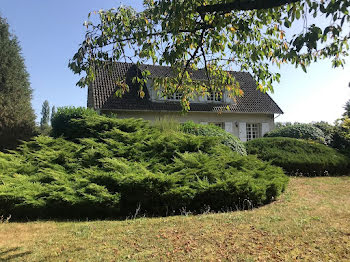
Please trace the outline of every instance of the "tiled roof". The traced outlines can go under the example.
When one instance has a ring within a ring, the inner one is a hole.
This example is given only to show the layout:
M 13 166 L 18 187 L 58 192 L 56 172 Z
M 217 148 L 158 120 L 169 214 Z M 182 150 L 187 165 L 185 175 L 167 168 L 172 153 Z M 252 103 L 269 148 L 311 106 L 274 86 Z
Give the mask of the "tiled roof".
M 130 110 L 141 111 L 145 110 L 152 111 L 181 111 L 181 106 L 179 102 L 175 101 L 151 101 L 147 88 L 144 87 L 145 95 L 142 99 L 138 94 L 139 87 L 130 82 L 130 78 L 136 74 L 137 70 L 137 66 L 129 63 L 115 63 L 107 69 L 98 69 L 96 72 L 96 78 L 89 88 L 88 102 L 88 106 L 95 109 L 106 110 Z M 272 113 L 282 114 L 283 112 L 267 93 L 263 93 L 256 89 L 256 83 L 249 73 L 241 72 L 229 72 L 240 82 L 240 86 L 245 95 L 236 98 L 236 103 L 228 105 L 222 103 L 192 102 L 190 105 L 190 111 L 223 112 L 252 113 Z M 151 77 L 162 77 L 171 76 L 172 72 L 170 67 L 147 65 L 141 65 L 140 70 L 148 69 L 151 73 Z M 115 95 L 116 88 L 116 79 L 127 79 L 130 90 L 120 98 Z M 206 80 L 206 75 L 204 70 L 193 71 L 192 80 Z

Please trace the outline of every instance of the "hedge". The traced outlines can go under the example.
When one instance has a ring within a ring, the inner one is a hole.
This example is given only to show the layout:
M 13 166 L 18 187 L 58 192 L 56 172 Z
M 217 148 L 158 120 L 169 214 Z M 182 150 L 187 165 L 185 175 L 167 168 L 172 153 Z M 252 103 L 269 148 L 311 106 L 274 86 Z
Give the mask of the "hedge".
M 221 128 L 217 126 L 211 124 L 207 125 L 197 124 L 191 121 L 185 122 L 187 123 L 182 124 L 180 129 L 184 132 L 187 133 L 202 136 L 216 137 L 219 138 L 221 143 L 229 147 L 234 151 L 240 154 L 241 155 L 247 155 L 246 150 L 244 144 L 235 136 L 227 132 Z
M 63 127 L 59 138 L 40 136 L 29 142 L 25 142 L 18 150 L 8 154 L 0 153 L 0 214 L 5 215 L 11 214 L 14 219 L 63 218 L 104 218 L 125 217 L 133 215 L 138 207 L 141 214 L 156 215 L 179 214 L 183 208 L 195 212 L 199 212 L 209 205 L 215 211 L 231 209 L 247 208 L 246 202 L 255 207 L 271 202 L 283 192 L 288 182 L 288 178 L 279 167 L 275 167 L 252 156 L 240 156 L 229 147 L 219 143 L 218 137 L 198 136 L 177 131 L 164 132 L 145 121 L 133 119 L 120 119 L 92 114 L 82 114 L 75 118 L 66 118 L 65 122 L 77 131 L 71 132 Z
M 324 134 L 322 130 L 317 127 L 312 125 L 313 124 L 296 124 L 288 126 L 287 126 L 277 129 L 276 129 L 265 134 L 265 137 L 287 137 L 301 139 L 308 139 L 316 141 L 321 143 L 325 143 L 326 139 Z
M 248 202 L 255 207 L 271 202 L 284 191 L 288 181 L 282 170 L 258 159 L 253 156 L 241 156 L 224 146 L 217 146 L 211 149 L 211 153 L 195 152 L 178 154 L 172 163 L 162 166 L 162 171 L 151 172 L 146 164 L 131 161 L 121 158 L 100 156 L 96 161 L 92 161 L 91 165 L 87 165 L 84 158 L 91 148 L 73 143 L 60 138 L 38 137 L 33 141 L 25 144 L 17 154 L 0 154 L 0 163 L 3 168 L 0 172 L 1 181 L 0 190 L 0 213 L 6 215 L 11 214 L 14 219 L 63 218 L 91 218 L 124 217 L 133 215 L 139 206 L 141 214 L 154 215 L 179 214 L 182 208 L 195 212 L 199 212 L 208 205 L 215 211 L 240 208 L 246 208 L 243 203 Z
M 329 175 L 349 175 L 349 158 L 336 151 L 336 150 L 319 143 L 300 139 L 276 137 L 277 138 L 263 138 L 251 140 L 246 143 L 247 153 L 256 155 L 260 159 L 281 167 L 288 173 L 292 175 L 312 176 Z

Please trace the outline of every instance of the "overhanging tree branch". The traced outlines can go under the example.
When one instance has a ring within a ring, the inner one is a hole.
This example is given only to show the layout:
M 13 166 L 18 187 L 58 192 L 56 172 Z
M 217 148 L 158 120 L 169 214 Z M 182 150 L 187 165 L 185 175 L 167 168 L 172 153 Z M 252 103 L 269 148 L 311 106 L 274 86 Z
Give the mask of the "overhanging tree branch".
M 197 9 L 198 13 L 203 14 L 207 13 L 222 12 L 226 13 L 230 12 L 234 10 L 254 10 L 267 9 L 281 6 L 297 2 L 299 2 L 302 0 L 233 0 L 232 2 L 226 3 L 216 4 L 203 6 L 199 6 Z
M 270 70 L 268 61 L 279 66 L 283 63 L 290 63 L 306 71 L 306 67 L 319 59 L 331 58 L 333 67 L 342 66 L 345 62 L 344 58 L 348 55 L 349 45 L 348 31 L 350 20 L 349 10 L 350 0 L 223 0 L 211 1 L 217 3 L 204 6 L 202 0 L 181 1 L 159 0 L 157 1 L 144 1 L 145 10 L 138 13 L 130 7 L 121 6 L 116 10 L 99 11 L 100 24 L 94 25 L 90 20 L 86 23 L 88 32 L 83 43 L 68 65 L 76 73 L 86 72 L 86 76 L 79 80 L 78 85 L 82 87 L 89 85 L 95 80 L 94 65 L 101 66 L 105 61 L 114 63 L 128 56 L 126 48 L 130 48 L 131 61 L 138 58 L 141 64 L 151 59 L 153 63 L 170 65 L 174 72 L 174 78 L 155 81 L 155 86 L 159 89 L 167 86 L 166 91 L 171 93 L 181 88 L 184 94 L 181 103 L 185 110 L 189 110 L 189 99 L 210 89 L 210 85 L 201 86 L 193 83 L 191 79 L 191 68 L 197 68 L 203 61 L 207 77 L 214 86 L 224 86 L 225 90 L 233 96 L 237 95 L 235 84 L 225 72 L 225 65 L 237 67 L 237 70 L 250 72 L 259 87 L 265 90 L 272 89 L 272 82 L 279 81 L 280 75 Z M 324 14 L 323 18 L 333 18 L 325 26 L 313 24 L 304 28 L 303 32 L 293 35 L 286 33 L 298 20 L 305 18 L 306 13 L 316 17 Z M 248 10 L 260 10 L 257 12 L 245 12 Z M 202 37 L 200 33 L 206 32 Z

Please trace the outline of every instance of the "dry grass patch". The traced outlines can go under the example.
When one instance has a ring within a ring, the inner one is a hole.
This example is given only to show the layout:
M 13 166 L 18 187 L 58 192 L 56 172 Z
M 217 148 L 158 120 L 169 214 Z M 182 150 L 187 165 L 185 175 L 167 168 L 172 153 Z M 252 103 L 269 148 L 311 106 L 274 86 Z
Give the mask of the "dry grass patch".
M 182 216 L 162 218 L 145 218 L 123 221 L 61 222 L 38 222 L 0 224 L 0 260 L 21 261 L 191 261 L 270 261 L 350 261 L 350 177 L 323 177 L 321 178 L 292 178 L 287 191 L 279 200 L 271 204 L 255 210 L 195 216 Z

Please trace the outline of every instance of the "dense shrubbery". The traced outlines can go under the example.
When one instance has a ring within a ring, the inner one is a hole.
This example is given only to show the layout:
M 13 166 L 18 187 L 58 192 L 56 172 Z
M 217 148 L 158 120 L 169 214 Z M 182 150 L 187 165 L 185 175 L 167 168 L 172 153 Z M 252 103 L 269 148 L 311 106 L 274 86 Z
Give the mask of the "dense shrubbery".
M 331 133 L 331 140 L 329 144 L 332 147 L 349 156 L 350 158 L 350 119 L 346 117 L 344 118 L 339 120 L 337 124 L 334 126 L 332 126 Z
M 326 122 L 320 121 L 322 122 L 318 122 L 311 124 L 317 128 L 319 128 L 324 134 L 325 140 L 325 144 L 329 146 L 332 146 L 333 140 L 333 136 L 336 130 L 336 127 L 332 125 L 331 125 Z
M 247 152 L 250 154 L 256 154 L 261 160 L 269 161 L 273 164 L 281 167 L 290 174 L 295 175 L 295 174 L 307 176 L 324 175 L 340 175 L 349 174 L 349 159 L 345 156 L 336 151 L 336 150 L 321 144 L 315 142 L 298 139 L 277 137 L 275 138 L 263 138 L 251 140 L 246 143 Z
M 265 133 L 265 137 L 286 137 L 302 139 L 308 139 L 316 141 L 323 143 L 325 143 L 325 136 L 321 129 L 320 129 L 316 127 L 311 124 L 296 124 L 294 125 L 290 125 L 276 129 L 266 134 Z
M 345 154 L 350 157 L 350 133 L 348 130 L 344 130 L 344 129 L 340 127 L 336 127 L 334 133 L 332 137 L 332 143 L 329 145 L 337 149 L 344 154 Z
M 180 129 L 184 132 L 186 133 L 203 136 L 216 137 L 220 138 L 221 143 L 229 147 L 234 151 L 237 152 L 242 155 L 246 155 L 246 150 L 244 145 L 238 138 L 227 132 L 221 128 L 214 125 L 208 124 L 210 125 L 205 125 L 197 124 L 193 122 L 187 122 L 183 124 L 182 124 Z
M 51 122 L 52 128 L 52 135 L 55 137 L 63 136 L 67 138 L 77 138 L 75 137 L 81 138 L 87 135 L 88 130 L 79 130 L 80 127 L 75 122 L 87 117 L 97 116 L 97 113 L 93 110 L 85 108 L 79 107 L 78 108 L 72 107 L 63 107 L 58 109 L 55 114 L 52 118 Z
M 315 126 L 319 128 L 324 132 L 325 136 L 325 140 L 327 145 L 332 147 L 349 156 L 350 158 L 350 127 L 348 127 L 350 120 L 347 118 L 343 118 L 341 122 L 335 125 L 331 125 L 325 122 L 319 122 L 312 124 Z
M 257 206 L 270 202 L 285 189 L 288 179 L 280 168 L 275 167 L 252 156 L 241 156 L 226 146 L 219 143 L 220 139 L 216 137 L 198 136 L 170 130 L 165 131 L 142 120 L 111 118 L 83 112 L 76 116 L 73 109 L 68 109 L 76 119 L 71 119 L 62 112 L 58 117 L 64 120 L 60 128 L 53 126 L 56 136 L 64 136 L 57 138 L 38 136 L 32 141 L 23 144 L 18 151 L 11 154 L 0 153 L 0 214 L 11 214 L 15 218 L 84 218 L 123 217 L 134 214 L 136 209 L 140 206 L 140 212 L 150 215 L 178 214 L 182 208 L 199 213 L 205 206 L 210 206 L 212 210 L 233 209 L 247 207 L 247 203 Z

